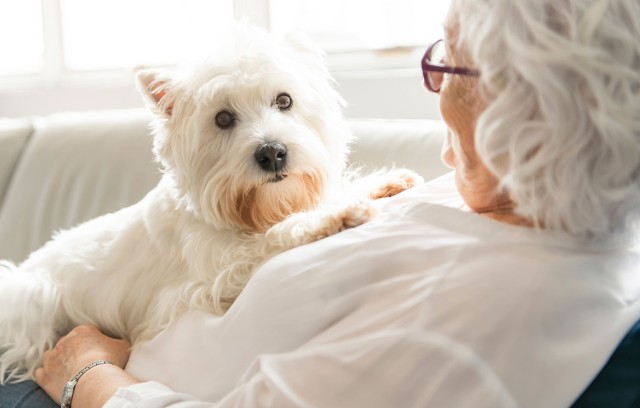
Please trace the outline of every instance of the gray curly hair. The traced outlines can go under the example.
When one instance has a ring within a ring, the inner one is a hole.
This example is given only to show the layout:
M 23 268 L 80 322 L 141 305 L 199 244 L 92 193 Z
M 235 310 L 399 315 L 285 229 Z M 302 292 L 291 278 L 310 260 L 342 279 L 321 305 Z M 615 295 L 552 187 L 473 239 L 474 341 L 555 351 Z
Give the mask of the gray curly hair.
M 458 28 L 457 47 L 467 53 L 481 73 L 480 91 L 489 104 L 478 119 L 474 141 L 480 156 L 509 192 L 516 203 L 518 213 L 549 229 L 562 230 L 579 237 L 599 237 L 626 232 L 639 227 L 640 211 L 640 0 L 455 0 L 447 21 L 454 19 Z

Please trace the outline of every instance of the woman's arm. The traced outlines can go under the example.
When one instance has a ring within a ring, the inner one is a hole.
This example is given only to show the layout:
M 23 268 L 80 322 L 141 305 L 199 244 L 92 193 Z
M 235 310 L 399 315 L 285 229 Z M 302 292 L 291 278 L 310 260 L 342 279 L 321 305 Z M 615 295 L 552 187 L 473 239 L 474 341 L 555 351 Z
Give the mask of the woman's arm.
M 252 366 L 238 386 L 216 403 L 197 401 L 191 396 L 176 392 L 157 383 L 140 383 L 122 370 L 129 356 L 129 343 L 106 337 L 95 328 L 83 326 L 75 329 L 46 354 L 43 367 L 36 371 L 36 380 L 54 400 L 59 401 L 65 383 L 90 362 L 103 359 L 113 361 L 114 365 L 99 365 L 86 372 L 79 380 L 72 403 L 73 408 L 141 406 L 159 408 L 178 406 L 186 408 L 316 406 L 328 407 L 345 406 L 355 407 L 424 406 L 426 402 L 435 406 L 514 407 L 518 405 L 507 388 L 483 360 L 466 347 L 443 335 L 410 330 L 401 330 L 367 334 L 311 344 L 288 352 L 261 356 L 259 363 Z M 126 388 L 116 394 L 118 387 Z
M 86 408 L 101 407 L 113 396 L 118 388 L 139 382 L 125 372 L 124 368 L 128 360 L 131 346 L 127 341 L 114 339 L 104 335 L 97 328 L 90 326 L 81 326 L 74 329 L 67 335 L 60 339 L 55 348 L 46 352 L 43 358 L 43 366 L 35 371 L 36 382 L 42 387 L 53 400 L 59 403 L 65 384 L 83 368 L 92 362 L 98 360 L 107 360 L 113 363 L 100 365 L 92 368 L 81 376 L 75 388 L 72 402 L 74 406 Z

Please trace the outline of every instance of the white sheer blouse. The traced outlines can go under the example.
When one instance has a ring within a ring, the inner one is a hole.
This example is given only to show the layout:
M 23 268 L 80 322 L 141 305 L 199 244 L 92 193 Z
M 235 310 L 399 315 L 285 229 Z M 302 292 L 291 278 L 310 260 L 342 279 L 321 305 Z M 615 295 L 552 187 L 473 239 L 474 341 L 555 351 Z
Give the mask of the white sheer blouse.
M 502 224 L 466 211 L 453 186 L 451 174 L 432 182 L 379 203 L 384 210 L 378 219 L 310 245 L 291 250 L 264 263 L 227 314 L 220 318 L 195 311 L 187 313 L 172 328 L 134 350 L 126 370 L 144 383 L 119 390 L 106 407 L 476 407 L 567 407 L 595 376 L 631 325 L 640 317 L 640 254 L 634 245 L 586 246 L 561 235 Z

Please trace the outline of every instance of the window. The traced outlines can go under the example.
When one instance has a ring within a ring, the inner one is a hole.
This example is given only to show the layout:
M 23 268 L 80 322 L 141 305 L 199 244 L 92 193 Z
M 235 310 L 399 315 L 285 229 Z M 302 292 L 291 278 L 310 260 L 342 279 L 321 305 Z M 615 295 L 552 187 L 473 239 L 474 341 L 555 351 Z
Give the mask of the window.
M 321 1 L 307 0 L 270 0 L 271 30 L 278 32 L 288 32 L 294 30 L 304 31 L 326 50 L 330 52 L 335 51 L 347 52 L 353 51 L 391 49 L 402 47 L 420 46 L 442 36 L 442 21 L 448 7 L 448 1 L 403 0 L 325 0 Z
M 329 64 L 334 72 L 363 71 L 397 69 L 414 69 L 424 50 L 424 46 L 433 40 L 443 36 L 442 23 L 449 6 L 449 0 L 432 1 L 418 0 L 325 0 L 321 1 L 307 0 L 270 0 L 270 29 L 277 33 L 301 31 L 327 51 Z
M 214 29 L 231 25 L 234 15 L 232 0 L 134 0 L 61 0 L 62 38 L 65 66 L 69 71 L 98 70 L 132 67 L 139 65 L 165 65 L 174 64 L 187 58 L 208 42 L 220 40 L 214 37 Z
M 168 65 L 176 63 L 201 50 L 207 42 L 220 40 L 214 36 L 222 27 L 230 26 L 235 18 L 245 17 L 278 33 L 302 31 L 331 54 L 345 54 L 374 50 L 380 53 L 422 46 L 442 34 L 442 21 L 449 1 L 428 2 L 423 0 L 199 0 L 24 0 L 18 1 L 0 0 L 0 33 L 3 38 L 20 38 L 20 41 L 4 41 L 0 43 L 0 55 L 4 55 L 0 71 L 1 76 L 39 72 L 43 69 L 56 72 L 60 75 L 71 72 L 132 68 L 138 65 Z M 52 64 L 61 65 L 52 70 Z
M 42 19 L 40 5 L 40 0 L 0 1 L 0 39 L 0 53 L 2 60 L 0 67 L 0 75 L 34 74 L 42 70 L 43 40 Z M 10 40 L 20 37 L 20 41 Z
M 133 80 L 133 69 L 139 66 L 172 65 L 203 53 L 209 42 L 225 41 L 215 34 L 242 18 L 279 34 L 300 30 L 326 51 L 329 67 L 348 103 L 347 115 L 366 117 L 425 117 L 437 117 L 437 102 L 434 96 L 422 92 L 419 60 L 427 43 L 442 36 L 442 23 L 451 0 L 132 0 L 0 0 L 0 34 L 6 41 L 0 41 L 0 116 L 40 115 L 62 110 L 129 108 L 141 105 Z

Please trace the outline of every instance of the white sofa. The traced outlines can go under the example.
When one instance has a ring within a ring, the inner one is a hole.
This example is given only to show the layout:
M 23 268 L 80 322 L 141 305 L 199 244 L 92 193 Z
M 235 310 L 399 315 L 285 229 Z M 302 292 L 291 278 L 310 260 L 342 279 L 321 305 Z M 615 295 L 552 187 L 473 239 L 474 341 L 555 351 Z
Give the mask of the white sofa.
M 18 263 L 49 239 L 54 231 L 72 226 L 94 217 L 133 204 L 145 195 L 159 180 L 160 173 L 151 153 L 151 139 L 148 124 L 152 116 L 144 110 L 125 110 L 85 113 L 68 113 L 25 119 L 0 119 L 0 259 L 9 259 Z M 443 122 L 426 120 L 392 120 L 354 119 L 350 121 L 356 138 L 350 160 L 354 165 L 370 169 L 394 166 L 411 168 L 429 180 L 448 171 L 440 162 L 440 149 L 445 129 Z

